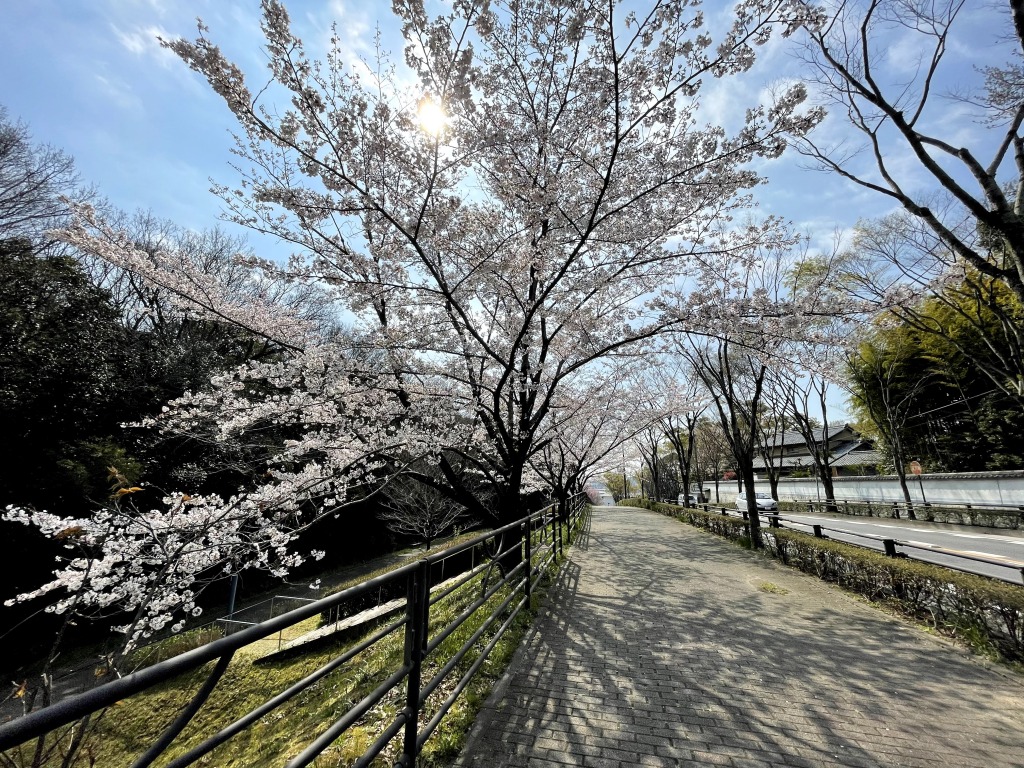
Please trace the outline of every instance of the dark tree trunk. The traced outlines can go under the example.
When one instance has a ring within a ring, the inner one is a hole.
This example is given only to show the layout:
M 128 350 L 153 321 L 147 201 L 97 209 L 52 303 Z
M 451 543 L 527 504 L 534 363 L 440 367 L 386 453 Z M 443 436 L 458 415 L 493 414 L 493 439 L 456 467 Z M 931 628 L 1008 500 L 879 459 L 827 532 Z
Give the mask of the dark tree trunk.
M 834 513 L 839 510 L 835 502 L 835 497 L 833 477 L 827 470 L 827 461 L 825 467 L 821 474 L 821 479 L 823 490 L 825 494 L 827 505 L 826 510 Z
M 741 487 L 745 490 L 746 496 L 748 526 L 751 545 L 754 549 L 763 549 L 763 543 L 755 490 L 754 480 L 753 461 L 748 461 L 740 468 L 741 474 Z

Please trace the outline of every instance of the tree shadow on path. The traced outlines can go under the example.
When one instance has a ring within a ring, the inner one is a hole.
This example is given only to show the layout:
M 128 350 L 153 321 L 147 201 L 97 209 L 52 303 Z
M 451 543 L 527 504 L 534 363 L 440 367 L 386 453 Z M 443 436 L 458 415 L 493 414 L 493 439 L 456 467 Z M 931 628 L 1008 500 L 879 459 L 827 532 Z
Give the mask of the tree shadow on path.
M 1006 672 L 991 670 L 956 649 L 829 586 L 665 517 L 639 509 L 599 508 L 585 548 L 577 547 L 550 596 L 547 609 L 521 650 L 505 684 L 481 715 L 461 765 L 565 765 L 598 766 L 719 764 L 741 766 L 1024 766 L 1024 686 Z

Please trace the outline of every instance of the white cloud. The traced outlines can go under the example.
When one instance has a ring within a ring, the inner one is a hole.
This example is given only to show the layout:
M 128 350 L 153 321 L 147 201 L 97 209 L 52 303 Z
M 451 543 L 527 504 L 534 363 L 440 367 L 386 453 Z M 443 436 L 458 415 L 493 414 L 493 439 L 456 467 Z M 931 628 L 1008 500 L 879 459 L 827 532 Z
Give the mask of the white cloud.
M 162 47 L 158 38 L 167 39 L 172 39 L 177 36 L 170 33 L 162 27 L 157 25 L 150 25 L 138 26 L 129 30 L 125 30 L 112 23 L 111 28 L 122 47 L 135 56 L 149 58 L 163 67 L 180 66 L 178 59 L 171 51 Z
M 98 73 L 93 73 L 93 80 L 98 87 L 106 103 L 112 103 L 124 111 L 135 112 L 140 112 L 144 109 L 144 105 L 132 88 L 122 79 Z

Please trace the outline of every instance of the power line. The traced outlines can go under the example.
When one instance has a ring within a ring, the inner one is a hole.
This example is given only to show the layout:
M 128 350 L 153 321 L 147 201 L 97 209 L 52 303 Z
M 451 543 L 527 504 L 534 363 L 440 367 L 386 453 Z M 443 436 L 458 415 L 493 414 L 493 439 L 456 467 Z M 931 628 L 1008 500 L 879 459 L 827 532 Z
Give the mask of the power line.
M 907 420 L 919 419 L 923 417 L 941 410 L 966 403 L 971 400 L 976 399 L 1000 391 L 996 387 L 985 392 L 958 400 L 921 413 L 915 414 Z

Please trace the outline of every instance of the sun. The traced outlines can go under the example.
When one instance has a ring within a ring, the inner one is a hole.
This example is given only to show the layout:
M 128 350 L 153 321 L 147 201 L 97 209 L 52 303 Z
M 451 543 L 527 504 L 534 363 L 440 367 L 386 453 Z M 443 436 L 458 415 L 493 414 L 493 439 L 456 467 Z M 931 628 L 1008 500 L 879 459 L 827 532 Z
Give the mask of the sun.
M 420 101 L 418 109 L 418 118 L 421 129 L 427 133 L 434 136 L 438 136 L 443 132 L 447 125 L 448 121 L 448 117 L 442 105 L 431 97 L 427 96 Z

